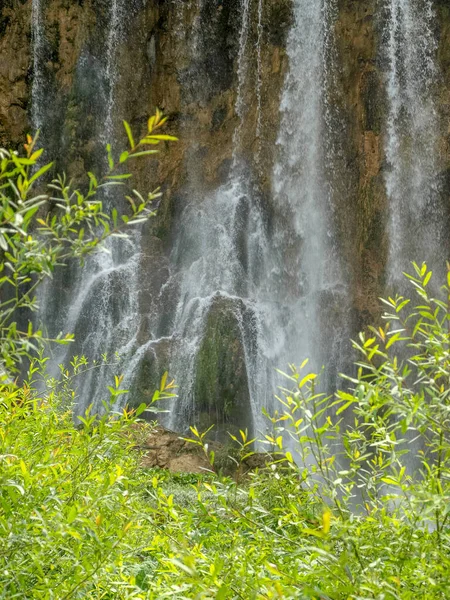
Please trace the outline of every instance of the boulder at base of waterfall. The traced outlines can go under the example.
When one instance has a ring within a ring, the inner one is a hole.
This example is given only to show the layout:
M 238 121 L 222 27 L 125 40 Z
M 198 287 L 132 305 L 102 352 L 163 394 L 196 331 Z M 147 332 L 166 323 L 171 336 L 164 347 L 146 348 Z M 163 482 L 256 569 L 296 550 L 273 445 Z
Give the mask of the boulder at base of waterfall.
M 216 440 L 229 441 L 228 432 L 235 433 L 242 429 L 248 428 L 252 422 L 245 344 L 252 345 L 254 341 L 254 315 L 242 300 L 217 295 L 212 302 L 207 319 L 204 335 L 197 358 L 195 393 L 196 419 L 200 430 L 206 430 L 210 425 L 214 425 L 213 435 Z

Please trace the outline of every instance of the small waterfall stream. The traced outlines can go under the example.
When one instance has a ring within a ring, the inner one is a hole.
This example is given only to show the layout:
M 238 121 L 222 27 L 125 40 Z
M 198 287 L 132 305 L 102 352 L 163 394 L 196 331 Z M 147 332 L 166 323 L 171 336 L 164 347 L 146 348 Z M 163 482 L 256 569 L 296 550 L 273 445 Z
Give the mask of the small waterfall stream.
M 42 0 L 32 0 L 31 32 L 33 55 L 33 74 L 31 94 L 32 95 L 31 112 L 31 120 L 34 132 L 42 129 L 45 117 L 44 114 L 44 85 L 45 81 L 43 67 L 44 59 L 45 37 L 44 18 Z
M 140 239 L 139 232 L 134 231 L 127 240 L 111 238 L 104 244 L 104 250 L 89 258 L 83 268 L 72 265 L 70 278 L 71 298 L 69 304 L 54 308 L 55 289 L 51 282 L 43 289 L 41 301 L 43 322 L 56 333 L 61 330 L 75 332 L 76 346 L 63 347 L 55 352 L 50 365 L 50 373 L 57 376 L 59 364 L 65 364 L 72 354 L 83 355 L 100 363 L 102 356 L 107 356 L 107 360 L 114 362 L 114 356 L 119 350 L 124 358 L 130 353 L 138 326 L 137 288 L 138 265 L 137 255 L 139 251 Z M 125 0 L 112 0 L 109 11 L 107 34 L 103 64 L 105 87 L 101 92 L 104 97 L 104 107 L 100 136 L 101 144 L 111 143 L 114 151 L 116 113 L 115 109 L 116 89 L 119 77 L 117 65 L 118 47 L 121 40 L 126 4 Z M 89 369 L 78 385 L 78 412 L 83 413 L 88 404 L 93 403 L 100 408 L 102 400 L 107 399 L 107 387 L 111 380 L 111 370 L 107 368 Z M 109 208 L 117 202 L 115 188 L 105 190 L 104 205 Z
M 107 82 L 106 116 L 104 130 L 105 143 L 111 143 L 114 139 L 114 129 L 115 111 L 114 111 L 116 87 L 119 75 L 117 67 L 117 47 L 120 40 L 122 27 L 124 22 L 126 6 L 123 0 L 111 0 L 108 33 L 106 47 L 106 57 L 105 78 Z
M 296 0 L 295 5 L 295 22 L 290 33 L 287 47 L 290 65 L 281 102 L 281 125 L 277 143 L 278 157 L 272 178 L 274 196 L 283 218 L 276 235 L 274 247 L 269 254 L 277 258 L 273 270 L 277 275 L 276 286 L 279 290 L 278 305 L 283 305 L 284 319 L 273 330 L 286 337 L 281 354 L 276 362 L 279 367 L 290 362 L 289 356 L 296 356 L 296 363 L 310 357 L 312 370 L 320 370 L 325 358 L 322 339 L 327 304 L 333 293 L 345 289 L 339 273 L 339 255 L 333 251 L 332 242 L 333 235 L 331 218 L 332 200 L 327 179 L 326 166 L 331 157 L 327 155 L 326 140 L 331 133 L 326 116 L 327 89 L 326 68 L 330 21 L 333 3 L 325 0 L 312 3 L 307 0 Z
M 410 269 L 410 262 L 414 260 L 420 263 L 424 260 L 436 265 L 439 260 L 437 255 L 442 249 L 444 242 L 444 212 L 439 200 L 439 123 L 435 100 L 435 92 L 439 74 L 436 62 L 437 43 L 434 31 L 435 25 L 434 3 L 430 0 L 389 0 L 386 5 L 384 50 L 388 65 L 387 82 L 388 108 L 386 140 L 385 148 L 388 167 L 385 179 L 390 211 L 389 234 L 388 281 L 397 287 L 402 279 L 402 271 Z
M 257 25 L 257 41 L 256 45 L 257 63 L 257 80 L 256 87 L 257 109 L 257 117 L 256 136 L 258 144 L 258 153 L 260 149 L 262 121 L 262 47 L 264 30 L 262 21 L 263 17 L 263 0 L 258 0 Z
M 248 382 L 256 382 L 256 373 L 251 372 L 252 365 L 255 361 L 254 352 L 248 348 L 254 341 L 253 321 L 254 311 L 252 295 L 253 280 L 251 270 L 258 249 L 251 242 L 252 232 L 257 244 L 261 242 L 261 236 L 254 232 L 262 228 L 260 215 L 249 194 L 248 183 L 240 157 L 241 129 L 247 110 L 244 98 L 248 75 L 247 48 L 251 15 L 250 10 L 251 0 L 243 0 L 241 10 L 241 21 L 237 62 L 238 81 L 235 111 L 239 119 L 233 135 L 233 159 L 228 181 L 213 194 L 202 198 L 194 197 L 183 212 L 180 220 L 183 224 L 172 253 L 172 260 L 181 276 L 179 299 L 173 326 L 174 351 L 171 366 L 171 373 L 180 384 L 180 398 L 176 411 L 172 411 L 169 423 L 171 428 L 182 429 L 195 419 L 198 356 L 210 313 L 218 306 L 229 312 L 238 329 L 246 359 L 247 377 Z M 250 393 L 251 410 L 254 418 L 258 408 L 255 396 Z M 202 196 L 200 191 L 194 188 L 191 193 Z M 245 260 L 242 256 L 242 251 L 248 255 Z M 243 221 L 243 212 L 249 214 Z

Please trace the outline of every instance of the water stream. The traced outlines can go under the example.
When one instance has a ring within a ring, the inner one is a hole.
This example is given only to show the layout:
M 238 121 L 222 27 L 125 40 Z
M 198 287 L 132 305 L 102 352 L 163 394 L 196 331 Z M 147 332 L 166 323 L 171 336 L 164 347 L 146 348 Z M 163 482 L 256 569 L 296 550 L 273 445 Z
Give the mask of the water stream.
M 136 257 L 139 251 L 140 239 L 139 233 L 133 231 L 128 240 L 111 238 L 105 243 L 102 251 L 89 258 L 82 268 L 72 265 L 69 272 L 70 301 L 58 303 L 60 281 L 50 283 L 42 290 L 41 305 L 41 316 L 53 335 L 62 330 L 75 333 L 76 344 L 55 351 L 49 366 L 50 374 L 57 376 L 59 364 L 66 364 L 71 355 L 86 356 L 89 360 L 101 363 L 107 357 L 107 362 L 114 362 L 116 353 L 120 350 L 124 358 L 130 353 L 138 326 L 138 300 L 137 293 L 138 261 Z M 100 141 L 103 147 L 110 142 L 114 151 L 116 113 L 115 105 L 118 80 L 120 75 L 117 64 L 125 13 L 126 0 L 113 0 L 110 5 L 104 58 L 102 62 L 104 87 L 100 92 L 104 98 L 104 110 L 100 126 Z M 107 385 L 111 383 L 111 369 L 99 368 L 90 370 L 79 380 L 77 389 L 78 399 L 77 412 L 82 413 L 91 402 L 100 408 L 102 400 L 108 399 Z M 107 209 L 116 203 L 115 187 L 105 191 L 104 204 Z
M 437 43 L 434 31 L 436 17 L 432 0 L 389 0 L 386 4 L 384 51 L 388 63 L 387 82 L 388 108 L 385 152 L 388 167 L 385 180 L 389 204 L 389 252 L 387 270 L 389 284 L 398 287 L 402 278 L 402 271 L 410 269 L 410 261 L 422 262 L 424 259 L 437 266 L 444 238 L 443 208 L 440 203 L 439 174 L 439 125 L 435 96 L 439 73 L 436 60 Z
M 285 369 L 295 356 L 296 365 L 309 358 L 311 371 L 319 372 L 323 364 L 339 364 L 340 343 L 349 335 L 344 316 L 349 305 L 339 252 L 334 245 L 333 203 L 334 199 L 327 173 L 333 160 L 326 141 L 333 136 L 332 122 L 327 119 L 328 85 L 327 69 L 334 3 L 327 1 L 310 3 L 306 0 L 296 0 L 295 5 L 295 21 L 289 35 L 287 47 L 290 64 L 281 101 L 281 124 L 277 144 L 278 156 L 272 177 L 273 193 L 279 217 L 272 244 L 267 256 L 267 262 L 271 264 L 272 280 L 270 289 L 274 310 L 268 310 L 267 348 L 279 348 L 268 363 Z M 324 387 L 333 386 L 332 380 L 328 372 L 324 377 Z
M 44 18 L 42 0 L 32 0 L 32 10 L 31 29 L 33 60 L 33 73 L 31 95 L 32 93 L 31 114 L 31 119 L 34 132 L 42 129 L 45 117 L 44 104 L 45 99 L 44 94 L 45 77 L 44 74 L 44 61 L 45 37 Z

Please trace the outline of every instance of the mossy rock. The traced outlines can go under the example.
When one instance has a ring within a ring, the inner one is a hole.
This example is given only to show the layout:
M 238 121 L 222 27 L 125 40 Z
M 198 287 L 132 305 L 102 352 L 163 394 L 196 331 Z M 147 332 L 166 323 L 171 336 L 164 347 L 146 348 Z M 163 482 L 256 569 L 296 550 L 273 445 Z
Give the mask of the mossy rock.
M 294 21 L 293 4 L 292 0 L 274 0 L 268 7 L 265 13 L 265 17 L 263 23 L 264 27 L 267 32 L 270 43 L 275 46 L 285 48 L 289 32 Z
M 195 402 L 198 420 L 203 429 L 214 423 L 215 439 L 227 439 L 227 431 L 234 432 L 240 429 L 251 428 L 251 412 L 244 343 L 244 338 L 251 333 L 252 323 L 252 314 L 242 300 L 217 295 L 212 302 L 207 319 L 203 338 L 197 358 L 195 389 Z
M 155 390 L 159 389 L 162 376 L 167 369 L 170 362 L 170 358 L 172 347 L 172 342 L 168 339 L 164 339 L 151 344 L 146 351 L 140 361 L 135 379 L 134 379 L 129 399 L 129 403 L 130 407 L 137 407 L 142 403 L 149 403 L 152 399 Z M 165 401 L 158 404 L 158 409 L 166 409 L 170 408 L 170 401 Z M 144 416 L 148 416 L 150 420 L 155 420 L 155 415 L 151 413 L 145 413 Z
M 379 75 L 376 70 L 369 70 L 362 75 L 361 88 L 362 103 L 364 115 L 364 130 L 371 131 L 378 135 L 381 131 L 383 120 L 383 116 L 385 109 Z

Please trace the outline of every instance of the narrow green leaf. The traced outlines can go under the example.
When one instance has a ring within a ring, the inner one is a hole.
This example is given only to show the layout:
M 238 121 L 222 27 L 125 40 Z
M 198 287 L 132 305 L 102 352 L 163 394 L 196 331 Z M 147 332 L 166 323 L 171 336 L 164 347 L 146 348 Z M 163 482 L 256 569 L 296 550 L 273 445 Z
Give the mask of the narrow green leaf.
M 127 121 L 123 121 L 124 126 L 127 134 L 131 149 L 132 151 L 135 147 L 135 143 L 134 140 L 130 126 Z
M 137 415 L 135 416 L 139 416 L 144 413 L 147 407 L 148 406 L 144 403 L 142 403 L 136 410 L 135 414 Z
M 152 139 L 166 141 L 178 141 L 178 138 L 174 136 L 162 134 L 159 134 L 155 135 L 147 136 L 147 139 Z
M 38 179 L 44 175 L 53 165 L 53 163 L 48 163 L 50 164 L 45 165 L 34 174 L 28 181 L 29 188 L 37 179 Z
M 163 375 L 161 381 L 160 387 L 160 391 L 163 392 L 165 390 L 168 374 L 167 370 Z
M 114 166 L 114 161 L 112 155 L 111 146 L 112 145 L 108 144 L 106 146 L 108 162 L 110 171 L 111 170 L 113 170 Z
M 132 177 L 132 174 L 121 174 L 119 175 L 110 175 L 105 178 L 108 180 L 119 180 L 117 181 L 128 179 Z
M 148 151 L 143 151 L 131 154 L 130 154 L 128 158 L 133 158 L 147 155 L 160 153 L 159 152 L 158 150 L 146 150 Z
M 307 382 L 312 381 L 315 379 L 316 379 L 317 375 L 313 373 L 310 373 L 303 378 L 298 385 L 299 389 L 301 389 Z

